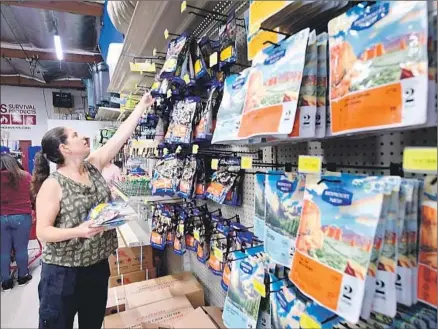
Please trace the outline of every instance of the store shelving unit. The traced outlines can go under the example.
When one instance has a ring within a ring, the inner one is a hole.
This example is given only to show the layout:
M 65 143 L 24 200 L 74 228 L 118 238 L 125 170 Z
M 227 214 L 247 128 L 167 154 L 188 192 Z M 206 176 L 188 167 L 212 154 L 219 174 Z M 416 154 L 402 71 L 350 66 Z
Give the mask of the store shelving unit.
M 276 163 L 290 163 L 297 165 L 299 155 L 323 156 L 325 162 L 333 162 L 339 164 L 339 171 L 355 174 L 389 175 L 389 167 L 391 163 L 401 163 L 405 146 L 437 146 L 436 120 L 432 120 L 427 127 L 411 127 L 407 129 L 390 130 L 358 135 L 336 137 L 319 140 L 292 142 L 271 146 L 244 146 L 230 145 L 225 148 L 234 151 L 252 151 L 261 149 L 263 153 L 263 162 Z M 180 33 L 190 28 L 198 37 L 206 34 L 213 38 L 217 35 L 218 23 L 206 18 L 200 22 L 189 15 L 180 14 L 180 1 L 171 1 L 161 4 L 157 2 L 139 1 L 130 26 L 123 52 L 110 85 L 109 92 L 130 92 L 134 85 L 142 79 L 140 75 L 129 72 L 129 62 L 133 56 L 151 55 L 154 48 L 163 51 L 168 41 L 164 40 L 162 31 L 166 29 L 175 33 Z M 182 257 L 173 255 L 173 251 L 168 248 L 167 255 L 168 269 L 172 271 L 191 270 L 204 285 L 207 302 L 211 305 L 223 306 L 225 294 L 220 285 L 221 278 L 212 274 L 205 265 L 200 263 L 194 253 L 188 252 Z M 234 207 L 207 202 L 210 210 L 221 208 L 224 217 L 231 217 L 238 214 L 243 225 L 252 227 L 254 216 L 254 175 L 246 175 L 244 179 L 243 196 L 243 206 Z M 242 18 L 249 2 L 218 1 L 213 4 L 212 10 L 227 14 L 236 9 L 236 16 Z M 248 64 L 247 57 L 246 35 L 244 29 L 237 29 L 238 63 Z M 278 16 L 266 21 L 265 28 L 275 28 L 283 17 Z M 430 111 L 437 114 L 436 95 L 431 95 Z M 264 171 L 267 169 L 254 167 L 255 171 Z M 381 167 L 380 170 L 366 168 Z M 294 15 L 291 6 L 289 14 Z M 416 177 L 415 173 L 407 176 Z M 125 200 L 133 200 L 127 196 Z M 150 32 L 153 26 L 154 33 Z
M 121 114 L 120 109 L 115 108 L 103 107 L 99 107 L 97 113 L 95 117 L 95 120 L 104 121 L 112 121 L 117 120 L 117 119 L 120 115 Z

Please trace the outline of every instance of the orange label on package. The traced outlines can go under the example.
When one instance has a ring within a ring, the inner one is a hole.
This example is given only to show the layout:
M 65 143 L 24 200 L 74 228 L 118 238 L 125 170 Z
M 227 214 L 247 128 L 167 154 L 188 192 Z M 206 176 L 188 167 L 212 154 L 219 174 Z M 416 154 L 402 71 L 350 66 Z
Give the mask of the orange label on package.
M 418 294 L 418 299 L 436 308 L 438 306 L 437 301 L 437 270 L 426 266 L 421 263 L 418 268 L 418 288 L 417 286 L 418 291 L 417 296 Z
M 331 107 L 332 133 L 345 132 L 349 130 L 401 123 L 402 117 L 402 89 L 400 83 L 395 83 L 370 90 L 356 93 L 347 96 L 339 100 L 331 100 Z
M 207 191 L 213 195 L 217 196 L 221 194 L 224 188 L 224 186 L 222 184 L 214 182 L 212 182 L 209 186 L 207 190 Z
M 309 296 L 314 298 L 318 297 L 318 301 L 327 307 L 336 310 L 341 289 L 342 281 L 342 274 L 328 268 L 324 265 L 304 255 L 298 251 L 294 254 L 292 269 L 289 275 L 290 279 L 295 283 L 300 290 L 305 291 Z
M 249 137 L 256 134 L 268 131 L 276 131 L 280 122 L 283 111 L 283 105 L 274 105 L 276 106 L 267 107 L 247 112 L 242 115 L 241 125 L 238 133 L 238 137 L 245 138 Z M 268 116 L 271 120 L 265 120 Z

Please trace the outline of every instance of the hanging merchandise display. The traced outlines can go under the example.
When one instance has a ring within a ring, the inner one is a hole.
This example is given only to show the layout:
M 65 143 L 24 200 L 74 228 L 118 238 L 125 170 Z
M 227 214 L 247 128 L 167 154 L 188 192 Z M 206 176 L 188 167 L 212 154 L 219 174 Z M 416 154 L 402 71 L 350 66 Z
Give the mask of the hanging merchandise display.
M 295 173 L 273 172 L 268 172 L 266 180 L 265 194 L 266 210 L 266 224 L 264 240 L 266 252 L 274 262 L 284 266 L 291 266 L 293 255 L 295 250 L 296 240 L 303 203 L 305 180 L 304 176 Z
M 316 101 L 317 103 L 315 123 L 315 137 L 322 138 L 326 136 L 327 119 L 329 117 L 328 102 L 328 65 L 327 61 L 328 47 L 328 35 L 325 31 L 317 36 L 317 57 L 318 55 L 317 74 Z
M 217 122 L 212 141 L 213 144 L 218 143 L 226 143 L 234 141 L 238 138 L 238 133 L 241 122 L 241 117 L 244 105 L 245 96 L 247 93 L 248 83 L 248 79 L 251 69 L 245 69 L 239 74 L 233 74 L 226 78 L 224 86 L 224 92 L 217 116 Z
M 359 318 L 363 301 L 366 274 L 370 260 L 372 246 L 383 203 L 385 180 L 377 177 L 360 178 L 343 174 L 338 177 L 329 176 L 315 177 L 309 174 L 306 178 L 306 187 L 295 252 L 291 268 L 290 278 L 302 292 L 329 309 L 351 322 L 357 322 Z M 330 278 L 330 283 L 323 284 L 322 278 Z
M 219 107 L 221 103 L 222 97 L 222 89 L 220 83 L 216 82 L 212 86 L 209 91 L 208 99 L 206 104 L 202 111 L 199 115 L 194 131 L 194 141 L 199 142 L 210 142 L 212 139 L 216 124 L 216 119 Z
M 263 284 L 264 280 L 264 268 L 265 264 L 268 260 L 266 254 L 262 253 L 260 248 L 254 248 L 246 251 L 247 257 L 241 260 L 234 261 L 232 265 L 230 285 L 228 291 L 224 306 L 223 317 L 224 324 L 229 328 L 255 328 L 257 323 L 261 299 L 260 295 L 254 288 L 255 282 L 259 282 Z
M 286 137 L 292 130 L 296 112 L 300 87 L 302 80 L 307 45 L 309 37 L 309 29 L 307 28 L 275 45 L 270 46 L 262 51 L 254 58 L 251 72 L 248 78 L 248 86 L 238 134 L 238 139 L 247 139 L 253 137 Z
M 148 75 L 131 91 L 123 89 L 121 111 L 132 110 L 139 101 L 143 91 L 150 90 L 156 101 L 143 115 L 124 150 L 124 169 L 130 174 L 115 186 L 139 203 L 139 213 L 146 202 L 151 246 L 164 256 L 169 273 L 191 270 L 205 287 L 207 303 L 223 307 L 223 325 L 228 328 L 425 329 L 437 327 L 437 256 L 436 99 L 436 4 L 422 1 L 383 1 L 358 3 L 351 1 L 260 1 L 228 2 L 220 1 L 209 6 L 181 3 L 181 13 L 186 15 L 184 22 L 168 21 L 165 37 L 174 36 L 163 52 L 154 51 L 154 60 L 165 62 L 157 76 Z M 131 80 L 115 71 L 116 79 L 109 89 L 127 88 Z M 154 38 L 147 37 L 137 57 L 160 45 Z M 102 225 L 118 225 L 123 222 L 116 213 L 111 213 Z M 149 10 L 142 2 L 138 2 L 134 17 Z M 100 134 L 101 144 L 111 136 L 104 129 Z M 168 15 L 158 13 L 156 19 L 162 24 Z
M 437 178 L 429 176 L 425 178 L 423 189 L 423 193 L 421 205 L 421 222 L 419 231 L 420 239 L 419 243 L 418 270 L 418 300 L 423 302 L 436 308 L 437 304 L 437 224 Z
M 359 4 L 340 16 L 330 21 L 328 25 L 330 54 L 330 88 L 331 128 L 334 135 L 356 132 L 424 124 L 427 120 L 428 78 L 427 39 L 428 35 L 427 6 L 426 1 L 408 2 L 381 1 L 369 6 Z
M 266 188 L 266 180 L 267 174 L 263 173 L 259 173 L 255 175 L 254 186 L 254 198 L 255 202 L 254 207 L 255 211 L 254 220 L 254 233 L 259 239 L 264 239 L 265 235 L 266 206 L 266 198 L 265 194 Z

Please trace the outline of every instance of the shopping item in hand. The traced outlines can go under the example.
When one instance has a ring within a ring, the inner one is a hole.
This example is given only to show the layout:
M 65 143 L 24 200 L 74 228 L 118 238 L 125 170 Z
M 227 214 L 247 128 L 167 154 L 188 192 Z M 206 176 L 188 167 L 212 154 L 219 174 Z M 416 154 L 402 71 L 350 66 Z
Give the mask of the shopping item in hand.
M 89 214 L 86 220 L 91 220 L 94 222 L 89 227 L 104 227 L 111 228 L 119 226 L 125 223 L 132 216 L 136 214 L 134 210 L 129 207 L 127 203 L 115 203 L 103 203 L 99 204 L 92 209 Z

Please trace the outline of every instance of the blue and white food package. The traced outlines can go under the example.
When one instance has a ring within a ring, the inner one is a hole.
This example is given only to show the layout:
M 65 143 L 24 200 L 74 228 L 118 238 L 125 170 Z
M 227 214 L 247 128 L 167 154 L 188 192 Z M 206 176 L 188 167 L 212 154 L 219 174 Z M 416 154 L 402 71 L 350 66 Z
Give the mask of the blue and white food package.
M 266 180 L 265 192 L 266 204 L 266 221 L 265 236 L 264 240 L 265 244 L 265 250 L 273 261 L 281 265 L 289 267 L 292 263 L 293 254 L 295 249 L 295 242 L 298 230 L 303 202 L 305 179 L 303 175 L 292 173 L 286 173 L 279 171 L 273 171 L 268 173 Z
M 263 240 L 265 235 L 265 223 L 266 211 L 265 188 L 265 183 L 267 175 L 264 173 L 258 173 L 255 175 L 254 192 L 255 205 L 254 228 L 254 233 L 259 239 Z

